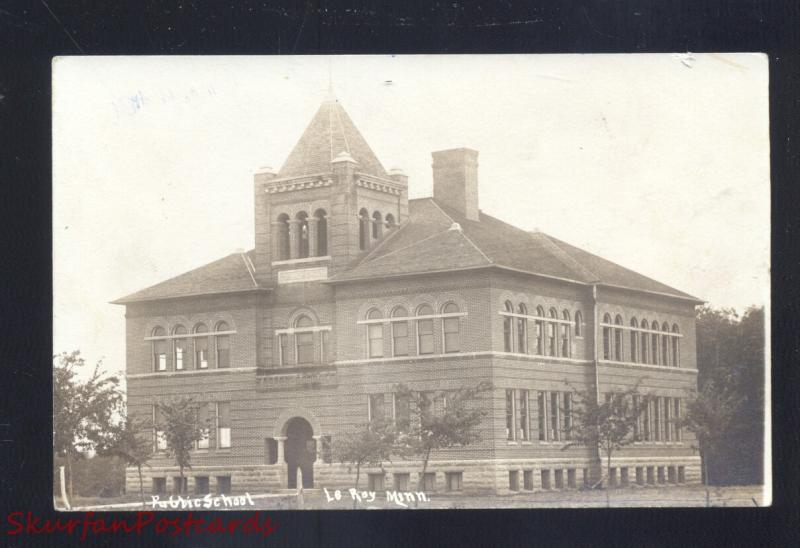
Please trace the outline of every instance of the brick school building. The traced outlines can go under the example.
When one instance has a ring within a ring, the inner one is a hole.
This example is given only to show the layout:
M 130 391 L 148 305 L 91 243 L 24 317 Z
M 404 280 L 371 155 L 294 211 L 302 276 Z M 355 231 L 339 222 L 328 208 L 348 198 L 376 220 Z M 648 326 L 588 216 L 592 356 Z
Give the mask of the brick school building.
M 401 428 L 414 418 L 408 400 L 394 393 L 398 382 L 420 391 L 456 389 L 488 381 L 493 387 L 470 403 L 487 410 L 477 443 L 433 454 L 423 481 L 427 493 L 475 493 L 577 488 L 598 478 L 602 467 L 596 451 L 583 447 L 569 447 L 576 390 L 607 391 L 634 386 L 653 397 L 636 428 L 636 442 L 615 453 L 608 483 L 622 485 L 698 482 L 701 474 L 692 434 L 676 424 L 697 381 L 694 317 L 698 299 L 545 234 L 522 230 L 481 212 L 478 202 L 478 152 L 464 148 L 432 152 L 433 197 L 408 200 L 408 178 L 399 170 L 386 171 L 341 105 L 333 98 L 323 102 L 280 170 L 263 169 L 254 175 L 255 249 L 232 254 L 114 302 L 125 306 L 127 394 L 130 415 L 152 419 L 155 456 L 144 471 L 154 494 L 180 489 L 179 469 L 165 454 L 157 403 L 179 396 L 190 396 L 200 403 L 199 419 L 210 426 L 193 453 L 187 488 L 190 493 L 270 492 L 295 487 L 299 471 L 305 488 L 353 486 L 352 474 L 332 456 L 332 443 L 347 432 L 376 418 L 392 420 Z M 396 460 L 381 469 L 366 470 L 369 490 L 416 488 L 421 463 Z M 138 491 L 138 475 L 129 469 L 127 486 Z

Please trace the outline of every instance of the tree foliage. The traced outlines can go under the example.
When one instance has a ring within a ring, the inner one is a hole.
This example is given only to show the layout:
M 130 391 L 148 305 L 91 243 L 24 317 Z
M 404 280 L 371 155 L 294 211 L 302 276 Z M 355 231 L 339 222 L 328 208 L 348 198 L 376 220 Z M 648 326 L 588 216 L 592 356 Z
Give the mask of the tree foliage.
M 606 477 L 610 477 L 611 461 L 613 453 L 634 442 L 635 427 L 639 418 L 648 405 L 650 396 L 639 393 L 638 385 L 628 389 L 616 389 L 605 394 L 598 403 L 594 391 L 573 391 L 573 405 L 572 409 L 573 425 L 569 434 L 572 440 L 562 446 L 562 450 L 577 446 L 593 447 L 606 458 Z M 639 403 L 634 406 L 634 396 Z
M 174 459 L 179 468 L 181 480 L 181 490 L 186 491 L 186 483 L 183 469 L 191 468 L 191 452 L 194 448 L 196 443 L 204 437 L 204 429 L 208 427 L 199 423 L 198 418 L 199 405 L 190 397 L 182 397 L 158 404 L 159 413 L 161 418 L 160 423 L 156 425 L 157 429 L 163 432 L 166 443 L 166 454 Z
M 383 468 L 383 463 L 391 460 L 392 453 L 395 447 L 396 433 L 390 422 L 375 422 L 366 423 L 344 434 L 335 440 L 332 448 L 334 460 L 346 464 L 349 472 L 355 469 L 356 473 L 354 488 L 358 490 L 361 472 L 363 467 L 378 467 Z M 354 497 L 354 508 L 357 501 Z
M 69 495 L 73 496 L 72 463 L 76 458 L 80 458 L 92 452 L 110 436 L 118 418 L 123 401 L 117 377 L 105 375 L 102 371 L 102 362 L 98 362 L 86 380 L 80 380 L 79 371 L 87 364 L 78 350 L 69 353 L 65 352 L 54 356 L 53 379 L 53 424 L 54 450 L 57 455 L 65 458 L 69 481 Z
M 140 497 L 144 505 L 144 494 L 142 472 L 142 468 L 147 465 L 153 454 L 152 422 L 128 417 L 113 429 L 111 435 L 104 443 L 98 446 L 98 454 L 103 455 L 118 457 L 128 466 L 136 467 L 138 473 Z
M 420 458 L 423 464 L 419 482 L 421 491 L 430 456 L 433 451 L 472 444 L 480 439 L 479 427 L 487 411 L 484 406 L 474 405 L 474 401 L 483 393 L 491 389 L 491 384 L 484 381 L 476 386 L 454 390 L 426 391 L 415 391 L 403 384 L 398 384 L 395 388 L 396 397 L 409 399 L 414 418 L 406 431 L 397 434 L 398 452 L 405 458 Z M 437 401 L 442 403 L 437 409 L 435 405 Z
M 686 426 L 697 434 L 707 479 L 715 483 L 763 483 L 764 389 L 764 361 L 765 339 L 763 307 L 750 307 L 740 317 L 735 310 L 703 307 L 697 313 L 698 392 L 696 398 L 687 405 Z

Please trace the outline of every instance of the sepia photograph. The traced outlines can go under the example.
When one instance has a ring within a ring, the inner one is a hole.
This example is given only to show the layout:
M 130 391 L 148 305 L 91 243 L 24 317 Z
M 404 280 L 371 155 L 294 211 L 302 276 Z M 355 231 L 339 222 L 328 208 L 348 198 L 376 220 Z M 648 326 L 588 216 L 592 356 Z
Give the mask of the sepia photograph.
M 491 508 L 760 507 L 772 505 L 770 397 L 770 167 L 768 59 L 760 53 L 653 54 L 272 56 L 66 56 L 53 58 L 53 506 L 58 510 L 439 510 Z

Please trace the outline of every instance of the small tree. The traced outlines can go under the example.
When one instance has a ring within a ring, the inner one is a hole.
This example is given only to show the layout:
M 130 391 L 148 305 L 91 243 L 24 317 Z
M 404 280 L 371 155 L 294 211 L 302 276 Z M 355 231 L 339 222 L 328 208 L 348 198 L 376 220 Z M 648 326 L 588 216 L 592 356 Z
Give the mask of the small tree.
M 98 454 L 120 457 L 126 465 L 136 467 L 138 474 L 141 500 L 144 507 L 145 502 L 143 488 L 142 467 L 146 466 L 153 454 L 152 425 L 150 421 L 138 420 L 128 417 L 114 429 L 111 438 L 98 447 Z
M 78 378 L 78 371 L 85 366 L 85 361 L 77 350 L 70 353 L 65 352 L 54 356 L 53 381 L 53 423 L 54 451 L 65 458 L 69 481 L 68 486 L 69 497 L 73 497 L 73 475 L 72 466 L 73 460 L 95 449 L 97 445 L 110 435 L 122 404 L 122 398 L 117 377 L 107 376 L 101 371 L 102 362 L 98 362 L 88 379 L 83 381 Z
M 574 404 L 572 409 L 573 425 L 570 432 L 572 440 L 563 446 L 562 451 L 578 445 L 595 448 L 599 454 L 606 456 L 606 477 L 610 477 L 612 455 L 621 448 L 634 442 L 635 427 L 639 417 L 648 404 L 650 397 L 640 395 L 637 388 L 638 382 L 636 387 L 625 390 L 616 389 L 606 395 L 602 402 L 598 402 L 595 393 L 586 391 L 575 391 L 573 398 Z M 639 406 L 633 406 L 634 396 L 638 396 Z
M 485 381 L 475 387 L 446 391 L 424 392 L 414 391 L 402 383 L 394 387 L 397 397 L 408 398 L 416 417 L 409 426 L 407 432 L 398 435 L 399 452 L 405 458 L 418 458 L 422 460 L 422 469 L 419 479 L 419 490 L 423 491 L 424 479 L 431 453 L 434 451 L 472 444 L 480 439 L 478 428 L 487 411 L 482 407 L 472 408 L 467 404 L 481 393 L 491 389 L 491 384 Z M 443 402 L 439 410 L 435 409 L 435 401 Z
M 350 473 L 354 467 L 356 472 L 354 489 L 358 490 L 361 471 L 362 467 L 373 467 L 378 466 L 383 470 L 383 462 L 391 460 L 391 456 L 395 443 L 395 432 L 389 423 L 373 421 L 362 425 L 336 439 L 333 446 L 334 459 L 347 465 Z M 354 497 L 353 507 L 356 508 L 357 501 Z
M 705 384 L 701 391 L 688 402 L 686 415 L 681 419 L 680 424 L 695 434 L 699 444 L 695 449 L 700 450 L 702 458 L 704 483 L 710 484 L 709 462 L 719 451 L 725 449 L 729 428 L 739 406 L 736 394 L 729 390 L 720 387 L 720 383 L 709 380 Z
M 205 426 L 200 424 L 197 419 L 199 407 L 192 398 L 183 397 L 167 402 L 158 405 L 161 417 L 161 424 L 155 426 L 163 431 L 167 447 L 167 455 L 175 459 L 180 471 L 181 485 L 181 493 L 186 491 L 186 483 L 184 473 L 184 468 L 191 468 L 191 452 L 197 441 L 203 439 Z

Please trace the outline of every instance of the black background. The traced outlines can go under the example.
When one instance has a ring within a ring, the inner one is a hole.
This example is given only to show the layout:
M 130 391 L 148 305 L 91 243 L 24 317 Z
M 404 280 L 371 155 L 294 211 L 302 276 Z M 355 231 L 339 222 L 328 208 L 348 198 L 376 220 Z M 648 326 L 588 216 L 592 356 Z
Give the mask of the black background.
M 770 54 L 773 306 L 772 310 L 773 452 L 774 506 L 768 509 L 633 509 L 329 512 L 272 512 L 280 530 L 266 540 L 242 537 L 141 538 L 104 535 L 89 538 L 88 545 L 155 544 L 197 546 L 243 545 L 249 542 L 291 546 L 473 545 L 662 546 L 800 546 L 798 503 L 798 363 L 797 248 L 800 150 L 798 146 L 800 57 L 798 38 L 800 3 L 758 1 L 565 1 L 556 4 L 512 2 L 334 2 L 156 2 L 148 0 L 132 3 L 43 0 L 0 2 L 0 241 L 2 272 L 0 293 L 0 441 L 1 545 L 76 545 L 79 540 L 61 533 L 48 537 L 8 537 L 7 512 L 29 510 L 40 516 L 56 516 L 52 509 L 51 371 L 52 361 L 51 162 L 50 62 L 54 55 L 144 54 L 159 55 L 216 54 L 436 53 L 555 53 L 761 51 Z

